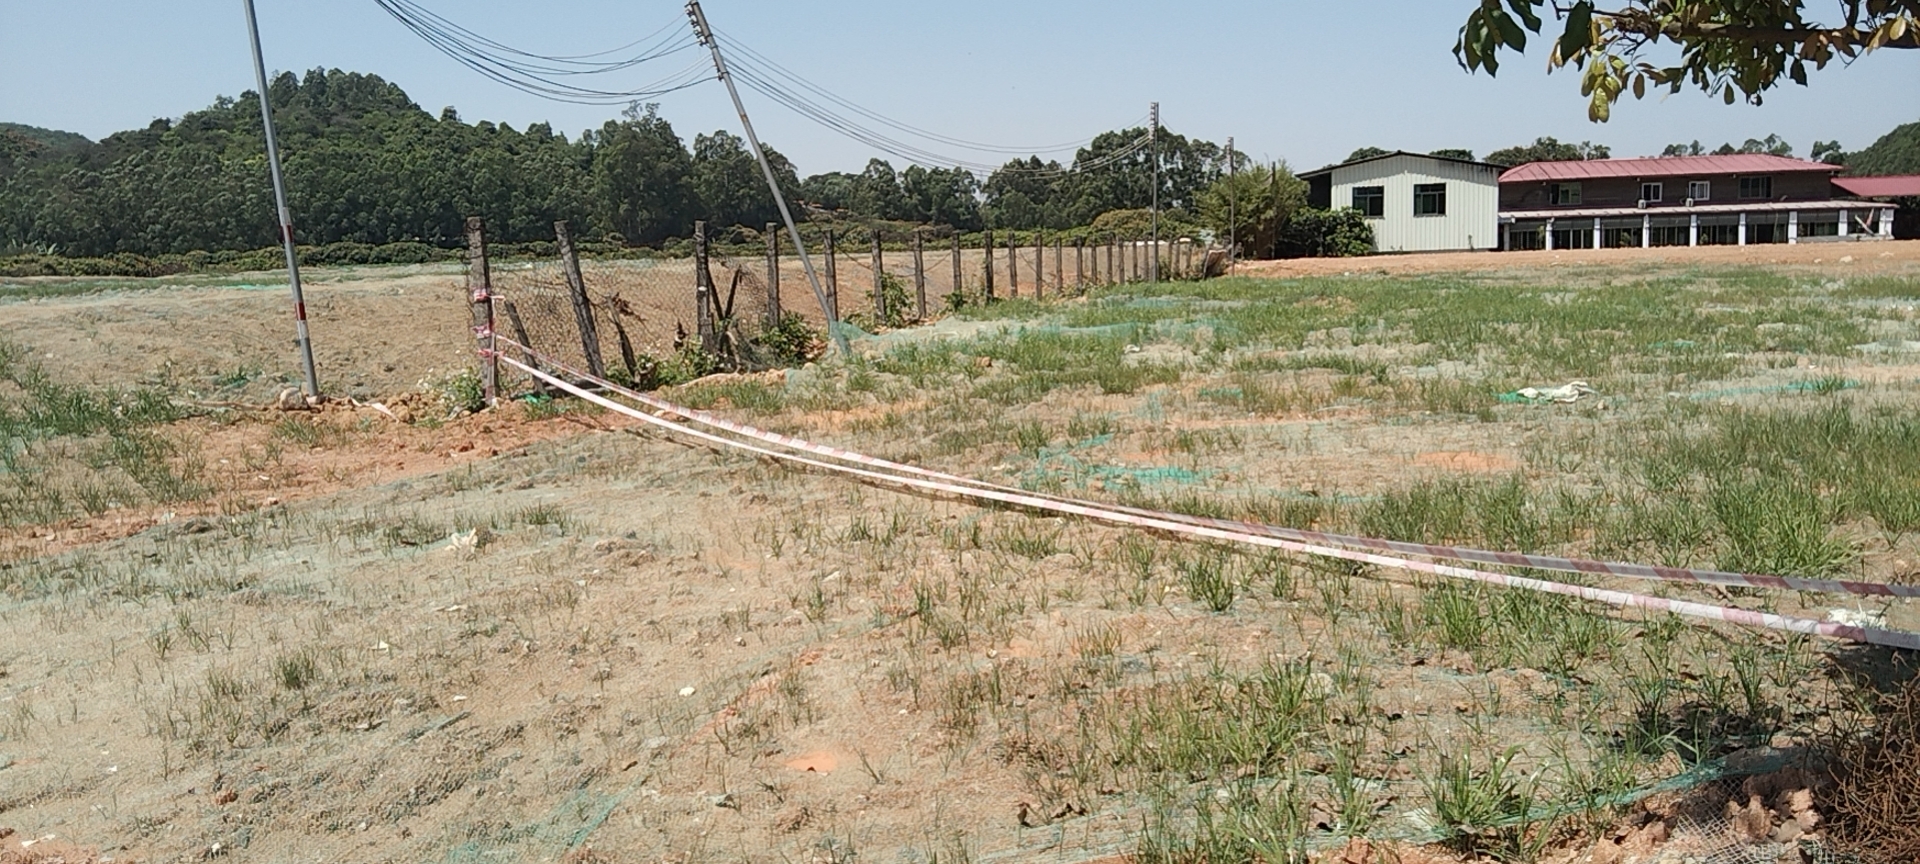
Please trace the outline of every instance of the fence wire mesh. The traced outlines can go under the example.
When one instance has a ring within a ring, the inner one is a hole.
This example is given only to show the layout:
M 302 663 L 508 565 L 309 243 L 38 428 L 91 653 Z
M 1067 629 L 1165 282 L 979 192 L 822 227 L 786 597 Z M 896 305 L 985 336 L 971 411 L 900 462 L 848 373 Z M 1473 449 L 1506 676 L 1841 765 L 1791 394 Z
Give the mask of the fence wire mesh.
M 616 379 L 639 381 L 656 364 L 700 343 L 695 259 L 583 260 L 578 262 L 586 303 L 577 307 L 564 261 L 500 262 L 491 268 L 497 331 L 560 361 L 586 370 L 597 367 Z M 977 303 L 985 298 L 989 269 L 995 298 L 1046 298 L 1078 293 L 1091 287 L 1147 280 L 1152 252 L 1148 241 L 1090 241 L 1079 246 L 1041 236 L 1000 237 L 992 249 L 953 247 L 951 238 L 926 238 L 919 258 L 896 243 L 875 255 L 871 245 L 836 244 L 829 259 L 824 248 L 812 249 L 823 292 L 842 317 L 866 326 L 894 326 L 941 314 L 960 302 Z M 827 319 L 799 256 L 787 249 L 770 264 L 767 254 L 710 254 L 713 311 L 721 344 L 737 355 L 777 322 L 774 310 L 798 315 L 810 325 L 823 330 Z M 1209 255 L 1205 246 L 1170 239 L 1160 243 L 1162 277 L 1168 279 L 1199 278 Z M 532 388 L 532 381 L 503 371 L 503 387 L 523 391 Z M 754 357 L 734 356 L 739 365 L 755 365 Z
M 586 302 L 584 309 L 577 307 L 564 262 L 557 260 L 501 264 L 493 268 L 496 330 L 560 362 L 586 370 L 598 366 L 613 378 L 637 382 L 659 363 L 699 343 L 698 297 L 693 259 L 579 261 Z M 771 322 L 765 263 L 714 255 L 709 262 L 714 292 L 712 300 L 716 326 L 735 344 L 746 344 L 761 335 Z M 533 382 L 510 374 L 502 385 L 510 389 L 530 389 Z

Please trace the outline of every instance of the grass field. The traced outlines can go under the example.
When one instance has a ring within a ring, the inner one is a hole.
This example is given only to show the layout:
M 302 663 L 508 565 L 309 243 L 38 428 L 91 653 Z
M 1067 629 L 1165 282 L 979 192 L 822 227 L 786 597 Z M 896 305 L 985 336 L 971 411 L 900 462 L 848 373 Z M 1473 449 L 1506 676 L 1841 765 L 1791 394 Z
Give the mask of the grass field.
M 324 848 L 334 860 L 1021 861 L 1595 861 L 1642 841 L 1681 855 L 1758 789 L 1742 776 L 1873 728 L 1877 695 L 1913 678 L 1908 656 L 1820 640 L 1613 610 L 1580 602 L 921 497 L 679 444 L 580 406 L 511 407 L 427 429 L 360 413 L 181 416 L 168 388 L 218 366 L 135 387 L 61 379 L 19 345 L 0 354 L 0 527 L 11 539 L 0 592 L 0 824 L 147 861 L 233 853 L 276 860 Z M 1082 298 L 997 303 L 856 343 L 856 355 L 773 376 L 733 377 L 673 389 L 666 398 L 879 456 L 1058 494 L 1398 539 L 1795 575 L 1920 582 L 1920 271 L 1904 260 L 1882 267 L 1578 265 L 1118 286 Z M 1920 611 L 1898 602 L 1574 577 L 1585 583 L 1822 619 L 1835 610 L 1920 630 Z M 1787 854 L 1798 789 L 1842 825 L 1846 808 L 1802 775 L 1769 771 L 1753 854 Z M 1579 381 L 1596 392 L 1570 404 L 1530 402 L 1515 392 Z

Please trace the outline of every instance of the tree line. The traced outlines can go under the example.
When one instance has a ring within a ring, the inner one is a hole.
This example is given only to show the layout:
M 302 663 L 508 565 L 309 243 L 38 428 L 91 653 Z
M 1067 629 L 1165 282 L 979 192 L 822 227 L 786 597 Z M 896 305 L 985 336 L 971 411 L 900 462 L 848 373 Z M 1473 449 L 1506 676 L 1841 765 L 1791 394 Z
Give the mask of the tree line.
M 451 107 L 434 116 L 413 102 L 401 88 L 374 75 L 314 69 L 303 76 L 281 74 L 269 85 L 299 240 L 302 244 L 422 242 L 444 247 L 462 243 L 464 216 L 486 214 L 492 235 L 505 243 L 551 240 L 553 221 L 568 220 L 582 237 L 629 246 L 653 246 L 690 233 L 693 220 L 757 229 L 780 218 L 755 160 L 740 137 L 724 131 L 696 134 L 689 145 L 653 106 L 631 106 L 620 118 L 571 138 L 542 123 L 520 129 L 484 121 L 467 123 Z M 255 95 L 246 93 L 181 117 L 91 142 L 76 135 L 0 125 L 0 251 L 50 251 L 77 256 L 255 249 L 278 243 Z M 1102 214 L 1147 207 L 1154 176 L 1147 152 L 1123 153 L 1146 129 L 1126 129 L 1100 134 L 1067 163 L 1013 160 L 983 182 L 960 168 L 896 167 L 875 158 L 859 173 L 829 172 L 800 178 L 792 162 L 772 147 L 766 151 L 783 188 L 797 199 L 805 216 L 946 225 L 960 231 L 1085 227 Z M 1225 173 L 1223 147 L 1163 130 L 1161 202 L 1177 215 Z M 1074 171 L 1092 161 L 1098 170 Z
M 298 242 L 309 245 L 422 243 L 445 249 L 461 245 L 466 215 L 485 215 L 493 238 L 506 244 L 551 241 L 553 221 L 568 220 L 584 242 L 621 247 L 657 247 L 687 236 L 695 219 L 741 238 L 779 218 L 756 162 L 740 137 L 724 131 L 693 135 L 690 146 L 652 106 L 633 105 L 619 118 L 571 138 L 542 123 L 525 127 L 463 120 L 451 107 L 433 115 L 414 103 L 400 87 L 369 74 L 317 69 L 300 76 L 281 74 L 268 87 L 283 145 Z M 92 142 L 78 135 L 0 123 L 0 253 L 50 252 L 65 256 L 158 255 L 255 250 L 278 245 L 255 96 L 247 92 L 192 113 Z M 988 229 L 1144 234 L 1147 208 L 1155 193 L 1151 155 L 1136 146 L 1145 128 L 1104 132 L 1078 150 L 1071 162 L 1013 159 L 981 181 L 967 169 L 895 166 L 875 158 L 859 173 L 830 172 L 801 177 L 790 160 L 771 147 L 766 151 L 783 188 L 798 200 L 800 216 L 817 221 L 935 225 L 966 233 Z M 1303 183 L 1282 163 L 1258 166 L 1239 153 L 1231 172 L 1225 147 L 1162 128 L 1159 140 L 1161 221 L 1169 233 L 1233 235 L 1251 256 L 1344 254 L 1368 240 L 1365 222 L 1306 208 Z M 1834 142 L 1816 143 L 1814 158 L 1853 165 L 1856 173 L 1920 172 L 1920 124 L 1907 124 L 1861 152 L 1846 153 Z M 1542 139 L 1488 153 L 1484 160 L 1498 165 L 1610 157 L 1606 145 Z M 1792 153 L 1778 135 L 1712 151 Z M 1709 152 L 1696 143 L 1669 147 L 1667 156 Z M 1471 150 L 1438 150 L 1434 155 L 1473 160 Z M 1388 152 L 1362 147 L 1349 160 Z

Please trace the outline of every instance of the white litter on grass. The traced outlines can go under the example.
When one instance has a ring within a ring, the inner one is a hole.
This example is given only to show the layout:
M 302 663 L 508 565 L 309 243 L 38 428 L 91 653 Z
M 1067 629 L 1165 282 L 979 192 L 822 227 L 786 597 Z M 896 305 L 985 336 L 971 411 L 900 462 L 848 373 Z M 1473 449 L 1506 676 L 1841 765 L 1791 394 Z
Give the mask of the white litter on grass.
M 1884 612 L 1847 609 L 1841 608 L 1830 610 L 1826 617 L 1829 622 L 1837 623 L 1849 626 L 1863 627 L 1882 628 L 1886 626 Z
M 678 692 L 681 697 L 688 697 L 693 695 L 697 692 L 695 687 L 691 686 L 682 687 Z
M 454 531 L 449 537 L 446 551 L 475 551 L 478 547 L 478 529 L 470 529 L 465 531 Z
M 1529 401 L 1544 402 L 1572 403 L 1586 396 L 1597 395 L 1598 391 L 1594 390 L 1586 381 L 1574 381 L 1560 387 L 1544 388 L 1527 387 L 1519 389 L 1516 394 Z

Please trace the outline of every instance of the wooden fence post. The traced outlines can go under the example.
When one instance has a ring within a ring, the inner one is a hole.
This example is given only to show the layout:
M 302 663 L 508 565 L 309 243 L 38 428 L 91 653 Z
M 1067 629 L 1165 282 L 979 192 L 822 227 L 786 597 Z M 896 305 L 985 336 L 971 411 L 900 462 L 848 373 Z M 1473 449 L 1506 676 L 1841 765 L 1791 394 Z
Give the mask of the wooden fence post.
M 993 231 L 987 230 L 984 235 L 984 289 L 983 302 L 991 303 L 994 299 Z
M 1077 289 L 1085 289 L 1085 249 L 1083 237 L 1077 237 L 1075 242 L 1076 256 L 1075 278 L 1074 283 Z
M 1010 231 L 1006 247 L 1007 251 L 1008 281 L 1008 295 L 1011 300 L 1018 297 L 1019 280 L 1018 275 L 1018 251 L 1017 236 Z
M 498 374 L 497 343 L 494 332 L 494 318 L 489 263 L 486 250 L 483 220 L 479 217 L 467 217 L 465 228 L 468 249 L 467 287 L 470 305 L 472 330 L 476 338 L 480 372 L 485 402 L 490 406 L 498 403 Z
M 709 355 L 716 354 L 718 349 L 715 322 L 715 300 L 708 255 L 708 241 L 705 221 L 694 221 L 693 241 L 696 299 L 696 330 L 701 350 Z
M 1034 243 L 1035 263 L 1034 267 L 1035 285 L 1035 300 L 1041 299 L 1044 293 L 1045 281 L 1044 254 L 1045 246 L 1043 236 L 1037 230 L 1034 235 Z
M 591 373 L 597 377 L 605 377 L 605 371 L 595 319 L 567 222 L 560 221 L 553 224 L 582 342 L 583 353 Z
M 964 285 L 962 266 L 962 242 L 959 230 L 956 227 L 952 239 L 952 294 L 964 297 L 963 289 Z
M 766 281 L 768 307 L 767 328 L 778 328 L 781 318 L 779 236 L 779 223 L 768 223 L 766 227 L 767 253 L 767 277 Z
M 827 301 L 829 318 L 836 322 L 841 320 L 838 310 L 837 301 L 837 273 L 835 243 L 835 235 L 832 228 L 827 228 L 824 245 Z
M 880 230 L 876 226 L 871 231 L 874 312 L 876 328 L 888 320 L 888 312 L 885 291 L 885 279 L 884 262 Z
M 1116 255 L 1115 239 L 1110 236 L 1107 243 L 1103 244 L 1106 256 L 1106 275 L 1108 284 L 1117 284 L 1116 271 L 1115 267 Z
M 1054 258 L 1056 283 L 1060 293 L 1064 295 L 1067 291 L 1067 283 L 1065 277 L 1063 262 L 1063 239 L 1056 235 L 1054 246 Z
M 924 321 L 927 317 L 927 303 L 923 249 L 923 237 L 921 232 L 916 226 L 913 236 L 913 256 L 914 278 L 917 296 L 917 319 Z
M 509 299 L 501 304 L 514 331 L 516 339 L 522 347 L 521 356 L 526 365 L 536 369 L 543 369 L 538 359 L 534 356 L 530 338 L 515 304 Z M 537 393 L 544 395 L 548 394 L 548 389 L 543 380 L 536 377 L 532 381 Z

